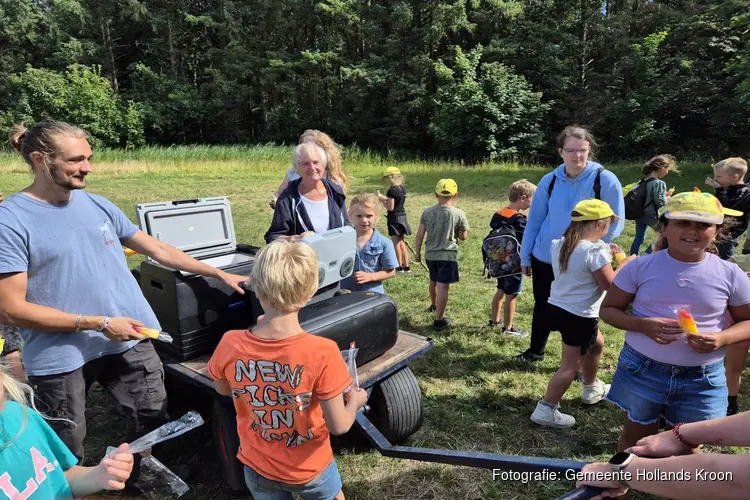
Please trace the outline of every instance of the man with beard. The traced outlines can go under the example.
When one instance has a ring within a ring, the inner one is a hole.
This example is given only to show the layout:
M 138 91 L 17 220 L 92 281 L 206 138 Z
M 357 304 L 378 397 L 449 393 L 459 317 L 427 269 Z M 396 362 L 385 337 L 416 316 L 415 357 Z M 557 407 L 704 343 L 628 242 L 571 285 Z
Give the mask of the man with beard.
M 122 244 L 171 268 L 219 279 L 243 294 L 238 284 L 248 277 L 229 274 L 192 258 L 176 248 L 159 241 L 139 230 L 118 207 L 103 197 L 85 192 L 87 174 L 92 172 L 92 152 L 84 132 L 75 126 L 60 122 L 39 122 L 29 130 L 15 125 L 10 135 L 11 145 L 31 168 L 34 177 L 33 184 L 0 204 L 0 324 L 20 327 L 24 343 L 22 357 L 25 370 L 36 393 L 39 410 L 52 418 L 49 423 L 79 460 L 83 461 L 86 424 L 84 415 L 86 394 L 95 380 L 103 387 L 128 422 L 128 442 L 152 430 L 168 420 L 163 367 L 150 341 L 138 332 L 137 327 L 161 328 L 158 321 L 128 269 Z

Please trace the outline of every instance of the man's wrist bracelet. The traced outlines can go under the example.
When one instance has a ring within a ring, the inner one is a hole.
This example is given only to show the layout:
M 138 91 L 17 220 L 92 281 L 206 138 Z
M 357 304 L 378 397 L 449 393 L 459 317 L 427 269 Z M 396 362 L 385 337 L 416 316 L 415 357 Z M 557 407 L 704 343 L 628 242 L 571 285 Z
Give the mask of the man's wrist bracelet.
M 110 319 L 108 316 L 105 316 L 105 319 L 103 325 L 96 331 L 101 332 L 102 332 L 108 327 Z

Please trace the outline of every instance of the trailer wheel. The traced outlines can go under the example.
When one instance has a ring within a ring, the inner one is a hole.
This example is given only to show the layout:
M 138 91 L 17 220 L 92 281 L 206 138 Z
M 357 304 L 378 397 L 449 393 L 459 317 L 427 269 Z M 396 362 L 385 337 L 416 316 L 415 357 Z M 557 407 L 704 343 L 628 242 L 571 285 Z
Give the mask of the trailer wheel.
M 373 423 L 390 442 L 396 444 L 403 442 L 422 426 L 424 414 L 422 395 L 416 378 L 409 367 L 405 367 L 379 383 L 374 388 L 369 401 L 370 411 L 368 415 Z
M 248 491 L 245 482 L 243 465 L 236 457 L 240 444 L 236 426 L 236 416 L 234 409 L 222 403 L 218 400 L 213 400 L 212 422 L 214 445 L 220 461 L 222 474 L 225 483 L 235 492 Z

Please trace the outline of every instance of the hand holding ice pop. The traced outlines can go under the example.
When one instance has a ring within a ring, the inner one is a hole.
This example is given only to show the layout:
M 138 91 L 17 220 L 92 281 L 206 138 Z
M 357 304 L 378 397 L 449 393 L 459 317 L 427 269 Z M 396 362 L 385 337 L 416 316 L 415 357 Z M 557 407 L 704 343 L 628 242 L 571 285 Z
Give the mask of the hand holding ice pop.
M 610 248 L 610 252 L 612 253 L 615 260 L 618 265 L 620 265 L 622 261 L 626 258 L 626 255 L 620 246 L 611 242 L 609 246 Z
M 697 325 L 693 317 L 690 313 L 685 307 L 680 307 L 677 313 L 677 320 L 680 326 L 686 333 L 691 334 L 698 334 L 699 332 Z
M 157 340 L 169 343 L 173 343 L 173 338 L 169 335 L 156 329 L 147 328 L 143 327 L 133 327 L 137 332 L 147 337 Z
M 673 318 L 644 317 L 639 319 L 638 331 L 646 335 L 658 344 L 665 345 L 683 338 L 682 330 L 677 320 Z
M 724 341 L 723 337 L 719 332 L 714 334 L 692 334 L 687 336 L 687 343 L 693 350 L 699 353 L 709 353 L 724 346 Z

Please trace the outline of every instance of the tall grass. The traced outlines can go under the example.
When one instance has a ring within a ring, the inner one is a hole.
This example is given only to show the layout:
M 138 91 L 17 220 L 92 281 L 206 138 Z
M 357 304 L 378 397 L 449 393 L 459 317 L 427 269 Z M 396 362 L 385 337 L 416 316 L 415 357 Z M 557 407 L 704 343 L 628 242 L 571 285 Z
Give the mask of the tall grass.
M 211 161 L 243 161 L 249 159 L 260 161 L 289 161 L 295 144 L 286 144 L 266 143 L 251 145 L 191 145 L 169 146 L 149 146 L 133 150 L 113 149 L 99 149 L 94 152 L 98 161 L 105 162 L 144 162 L 163 163 Z M 392 161 L 406 158 L 391 152 L 384 154 L 378 153 L 369 149 L 361 149 L 356 145 L 343 148 L 343 155 L 351 161 L 367 163 L 377 163 L 385 161 Z M 1 149 L 0 154 L 0 163 L 8 163 L 17 160 L 17 155 L 7 149 Z

